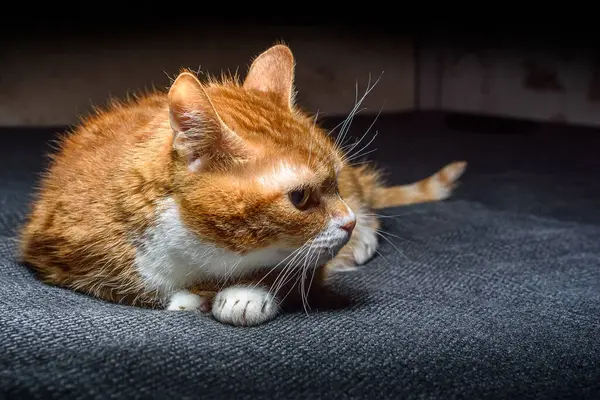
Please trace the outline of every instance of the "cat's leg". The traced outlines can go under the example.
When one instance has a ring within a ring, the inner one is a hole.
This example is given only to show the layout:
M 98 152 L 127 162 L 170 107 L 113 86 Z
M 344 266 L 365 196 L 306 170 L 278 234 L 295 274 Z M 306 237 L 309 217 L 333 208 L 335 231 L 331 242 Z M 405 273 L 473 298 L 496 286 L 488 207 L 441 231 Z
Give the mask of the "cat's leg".
M 380 227 L 380 223 L 376 216 L 372 215 L 359 215 L 356 228 L 355 227 L 356 241 L 352 249 L 354 260 L 357 265 L 362 265 L 371 259 L 376 252 L 379 244 L 378 240 L 377 231 Z
M 228 287 L 218 292 L 214 300 L 212 308 L 212 314 L 218 321 L 236 326 L 253 326 L 261 324 L 274 318 L 280 312 L 280 305 L 278 299 L 273 294 L 269 293 L 268 289 L 262 286 L 240 284 L 234 286 Z
M 351 238 L 347 245 L 343 247 L 336 257 L 328 263 L 327 270 L 333 272 L 352 271 L 356 269 L 356 266 L 364 264 L 372 258 L 376 252 L 379 244 L 377 232 L 380 226 L 379 222 L 376 216 L 359 211 L 355 213 L 357 218 L 357 222 Z
M 195 293 L 189 290 L 181 290 L 170 296 L 168 305 L 167 306 L 167 310 L 174 311 L 194 311 L 209 312 L 211 309 L 211 304 L 212 296 L 209 294 Z
M 237 326 L 251 326 L 263 323 L 275 317 L 280 312 L 280 305 L 276 296 L 269 293 L 267 285 L 274 278 L 264 279 L 262 285 L 255 284 L 262 276 L 257 277 L 247 277 L 239 280 L 231 286 L 221 289 L 213 283 L 205 282 L 175 293 L 169 298 L 168 310 L 173 310 L 211 312 L 215 319 L 221 322 Z

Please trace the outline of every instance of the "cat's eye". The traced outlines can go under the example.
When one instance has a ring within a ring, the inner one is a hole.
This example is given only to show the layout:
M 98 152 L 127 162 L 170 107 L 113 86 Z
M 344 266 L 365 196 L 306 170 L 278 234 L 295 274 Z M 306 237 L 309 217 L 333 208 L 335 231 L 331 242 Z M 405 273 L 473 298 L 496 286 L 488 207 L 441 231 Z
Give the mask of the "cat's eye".
M 289 198 L 292 204 L 298 209 L 302 209 L 306 207 L 311 197 L 311 193 L 309 189 L 304 188 L 302 189 L 294 190 L 289 193 Z

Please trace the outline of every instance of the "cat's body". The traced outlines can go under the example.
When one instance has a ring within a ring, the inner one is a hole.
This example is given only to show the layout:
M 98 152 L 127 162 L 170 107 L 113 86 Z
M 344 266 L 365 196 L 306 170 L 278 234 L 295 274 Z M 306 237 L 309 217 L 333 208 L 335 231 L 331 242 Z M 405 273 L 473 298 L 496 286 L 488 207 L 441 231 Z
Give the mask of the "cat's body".
M 109 301 L 142 306 L 164 306 L 173 310 L 211 310 L 217 320 L 236 325 L 257 325 L 275 316 L 290 287 L 323 280 L 331 270 L 349 268 L 367 261 L 376 252 L 378 222 L 373 209 L 447 198 L 465 163 L 453 163 L 421 182 L 392 188 L 382 187 L 376 172 L 366 167 L 350 167 L 334 142 L 308 117 L 293 106 L 293 58 L 288 48 L 279 44 L 256 58 L 243 84 L 233 81 L 200 83 L 193 74 L 182 72 L 167 93 L 156 93 L 114 106 L 83 122 L 73 133 L 64 138 L 41 187 L 21 237 L 22 260 L 34 267 L 43 281 L 87 293 Z

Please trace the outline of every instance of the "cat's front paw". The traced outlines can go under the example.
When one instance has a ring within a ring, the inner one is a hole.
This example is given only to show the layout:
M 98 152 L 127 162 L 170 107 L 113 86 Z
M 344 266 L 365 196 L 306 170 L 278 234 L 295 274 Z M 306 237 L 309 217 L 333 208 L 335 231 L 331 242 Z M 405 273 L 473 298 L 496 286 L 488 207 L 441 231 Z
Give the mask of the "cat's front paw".
M 351 241 L 327 266 L 328 270 L 332 272 L 341 272 L 356 271 L 358 267 L 368 262 L 374 256 L 377 251 L 378 241 L 376 230 L 376 221 L 369 219 L 363 222 L 361 217 L 354 231 Z
M 375 255 L 378 245 L 378 238 L 375 229 L 369 226 L 361 226 L 357 231 L 358 236 L 356 242 L 352 248 L 355 263 L 358 265 L 363 265 Z
M 253 326 L 261 324 L 275 317 L 279 311 L 279 305 L 277 299 L 265 289 L 261 287 L 243 286 L 233 286 L 220 291 L 214 299 L 212 311 L 213 315 L 218 321 L 236 326 Z
M 210 312 L 210 299 L 190 292 L 186 290 L 182 290 L 173 294 L 169 300 L 169 303 L 166 310 L 175 311 L 193 311 Z

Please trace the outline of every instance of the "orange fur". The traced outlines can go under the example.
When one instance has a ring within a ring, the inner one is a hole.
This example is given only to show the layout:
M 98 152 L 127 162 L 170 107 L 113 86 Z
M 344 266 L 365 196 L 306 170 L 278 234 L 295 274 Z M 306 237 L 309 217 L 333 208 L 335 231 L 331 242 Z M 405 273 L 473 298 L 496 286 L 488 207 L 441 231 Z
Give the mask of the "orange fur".
M 151 283 L 140 270 L 139 252 L 150 243 L 162 243 L 160 238 L 149 239 L 165 209 L 165 199 L 172 199 L 185 230 L 206 245 L 241 257 L 271 248 L 296 249 L 313 239 L 333 221 L 349 221 L 356 213 L 357 225 L 349 240 L 326 267 L 319 267 L 316 279 L 320 282 L 334 269 L 362 261 L 365 232 L 378 227 L 377 219 L 369 215 L 367 210 L 446 198 L 465 167 L 464 163 L 452 163 L 434 175 L 415 184 L 385 188 L 376 170 L 365 167 L 351 167 L 345 160 L 345 156 L 312 118 L 293 104 L 293 55 L 285 45 L 276 45 L 256 58 L 243 84 L 234 78 L 201 82 L 189 71 L 182 71 L 167 92 L 153 92 L 123 103 L 118 102 L 86 119 L 60 141 L 60 148 L 43 178 L 29 217 L 22 231 L 20 248 L 23 261 L 33 267 L 44 282 L 69 288 L 110 301 L 140 306 L 164 306 L 168 290 L 183 289 L 170 282 Z M 246 282 L 272 287 L 281 275 L 260 268 L 241 275 L 205 278 L 186 286 L 191 292 L 211 298 L 225 287 Z M 311 189 L 305 210 L 292 206 L 288 193 L 299 188 Z M 305 284 L 312 279 L 312 273 L 297 281 Z M 175 232 L 173 227 L 167 227 L 166 233 Z M 165 242 L 177 239 L 164 236 Z

